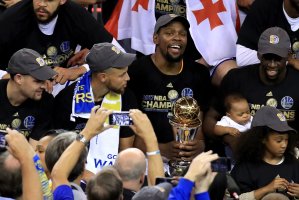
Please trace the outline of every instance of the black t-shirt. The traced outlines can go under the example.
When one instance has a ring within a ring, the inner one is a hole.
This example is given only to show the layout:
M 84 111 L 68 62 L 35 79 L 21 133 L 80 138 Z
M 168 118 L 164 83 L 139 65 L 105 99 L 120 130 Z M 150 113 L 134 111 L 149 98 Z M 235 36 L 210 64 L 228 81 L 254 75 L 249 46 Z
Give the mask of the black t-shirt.
M 252 6 L 241 27 L 239 34 L 237 43 L 250 49 L 257 50 L 258 41 L 261 34 L 268 28 L 277 26 L 282 28 L 287 31 L 291 39 L 292 44 L 299 39 L 299 30 L 293 32 L 283 12 L 283 0 L 255 0 L 252 5 Z
M 151 55 L 135 60 L 129 68 L 129 74 L 131 79 L 129 82 L 129 88 L 131 88 L 135 94 L 137 99 L 137 102 L 141 110 L 147 114 L 153 125 L 159 143 L 166 143 L 174 140 L 172 129 L 167 116 L 169 111 L 171 110 L 172 104 L 171 100 L 173 101 L 183 96 L 192 96 L 197 100 L 201 110 L 205 111 L 208 109 L 210 97 L 210 77 L 207 68 L 200 64 L 184 59 L 184 66 L 182 72 L 177 75 L 166 75 L 160 72 L 153 62 L 150 56 Z
M 12 7 L 0 16 L 0 43 L 0 63 L 1 69 L 6 69 L 8 61 L 12 54 L 18 50 L 25 47 L 35 50 L 43 56 L 47 64 L 51 66 L 58 66 L 66 67 L 67 62 L 75 51 L 77 44 L 81 45 L 81 49 L 87 48 L 89 49 L 96 43 L 112 41 L 112 37 L 100 23 L 84 8 L 71 1 L 68 1 L 59 8 L 57 22 L 52 35 L 45 35 L 40 31 L 33 9 L 32 0 L 23 0 L 23 1 Z
M 6 7 L 2 6 L 0 6 L 0 16 L 6 9 Z M 3 3 L 1 0 L 0 3 Z
M 0 129 L 4 130 L 8 127 L 15 129 L 19 131 L 24 134 L 27 138 L 31 138 L 35 140 L 39 140 L 46 132 L 52 128 L 52 121 L 53 101 L 54 99 L 52 95 L 45 92 L 42 95 L 41 100 L 37 101 L 28 99 L 19 106 L 13 106 L 9 101 L 7 95 L 7 88 L 8 80 L 0 80 L 0 103 L 1 101 L 0 108 Z
M 74 130 L 81 130 L 85 127 L 87 120 L 88 119 L 80 118 L 75 118 L 75 122 L 69 120 L 72 112 L 72 102 L 73 98 L 74 90 L 76 83 L 73 83 L 73 84 L 62 90 L 55 98 L 54 104 L 55 106 L 54 118 L 53 121 L 55 128 L 59 129 Z M 122 111 L 127 111 L 130 109 L 138 108 L 137 107 L 136 99 L 133 93 L 128 89 L 127 88 L 125 92 L 122 96 Z M 122 138 L 129 137 L 135 134 L 134 133 L 129 127 L 127 127 L 121 126 L 120 131 L 120 137 Z M 101 105 L 101 102 L 95 102 L 96 105 Z
M 287 71 L 285 79 L 280 83 L 272 86 L 266 85 L 260 80 L 259 71 L 259 64 L 258 64 L 240 68 L 230 70 L 224 78 L 222 82 L 221 88 L 225 95 L 226 94 L 232 92 L 236 92 L 240 93 L 248 100 L 250 107 L 251 113 L 252 115 L 263 106 L 268 105 L 273 106 L 280 110 L 285 116 L 290 126 L 299 131 L 299 117 L 297 116 L 299 113 L 299 100 L 298 85 L 294 84 L 299 80 L 299 71 L 287 66 Z
M 239 164 L 236 164 L 231 172 L 232 176 L 240 188 L 241 193 L 249 192 L 258 189 L 267 185 L 275 179 L 279 174 L 279 177 L 284 178 L 288 181 L 291 182 L 299 183 L 299 165 L 298 160 L 289 161 L 285 160 L 284 162 L 278 165 L 272 165 L 262 161 L 255 163 L 244 162 Z

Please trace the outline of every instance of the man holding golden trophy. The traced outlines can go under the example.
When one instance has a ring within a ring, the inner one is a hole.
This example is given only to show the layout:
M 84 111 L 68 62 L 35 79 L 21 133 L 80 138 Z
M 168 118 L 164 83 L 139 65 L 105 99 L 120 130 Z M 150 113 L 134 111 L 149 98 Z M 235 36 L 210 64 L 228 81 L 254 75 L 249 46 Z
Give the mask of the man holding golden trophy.
M 194 140 L 198 130 L 202 123 L 200 119 L 200 108 L 197 102 L 194 98 L 186 96 L 187 97 L 182 97 L 176 100 L 173 105 L 171 114 L 169 116 L 169 122 L 175 130 L 176 135 L 175 136 L 175 140 L 180 143 L 182 143 Z M 183 176 L 187 170 L 191 162 L 187 161 L 182 158 L 181 160 L 169 160 L 170 174 L 172 176 Z

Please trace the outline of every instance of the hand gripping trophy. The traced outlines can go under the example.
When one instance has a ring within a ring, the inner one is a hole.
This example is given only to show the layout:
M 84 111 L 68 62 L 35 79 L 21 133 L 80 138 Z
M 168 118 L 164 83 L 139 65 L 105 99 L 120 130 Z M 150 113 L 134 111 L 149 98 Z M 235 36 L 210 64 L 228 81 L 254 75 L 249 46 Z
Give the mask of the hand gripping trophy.
M 194 98 L 190 97 L 181 97 L 175 101 L 172 107 L 172 114 L 169 118 L 169 121 L 173 128 L 177 130 L 175 138 L 177 142 L 183 143 L 186 141 L 192 141 L 195 137 L 198 130 L 201 125 L 200 114 L 200 108 L 197 102 Z M 170 160 L 169 164 L 170 168 L 170 172 L 171 176 L 183 176 L 189 166 L 191 162 L 182 160 L 179 161 L 175 160 Z

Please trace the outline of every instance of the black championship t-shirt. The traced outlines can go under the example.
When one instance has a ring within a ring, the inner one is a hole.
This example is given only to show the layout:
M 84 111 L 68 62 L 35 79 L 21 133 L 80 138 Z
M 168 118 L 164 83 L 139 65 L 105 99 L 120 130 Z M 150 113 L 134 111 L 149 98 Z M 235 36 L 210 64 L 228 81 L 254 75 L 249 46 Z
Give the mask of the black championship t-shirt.
M 6 9 L 6 7 L 0 5 L 0 16 Z M 0 1 L 0 4 L 4 2 L 2 1 Z
M 64 89 L 55 97 L 55 99 L 54 106 L 55 104 L 54 120 L 53 118 L 55 128 L 59 129 L 74 130 L 81 130 L 85 127 L 87 120 L 88 119 L 80 118 L 75 118 L 75 122 L 69 120 L 72 112 L 72 103 L 74 92 L 74 90 L 76 83 L 73 83 L 73 84 Z M 122 96 L 122 111 L 128 111 L 131 109 L 136 109 L 137 107 L 136 99 L 133 93 L 128 89 L 127 88 L 125 92 Z M 129 127 L 121 126 L 120 131 L 120 137 L 123 138 L 132 136 L 135 133 Z M 98 105 L 101 105 L 101 102 L 97 102 L 94 104 Z
M 241 193 L 249 192 L 258 189 L 267 185 L 273 181 L 277 176 L 284 178 L 289 182 L 299 183 L 299 165 L 298 160 L 285 160 L 284 162 L 278 165 L 273 165 L 266 163 L 262 161 L 255 163 L 244 162 L 239 164 L 235 165 L 231 173 L 232 176 L 240 188 Z
M 210 77 L 207 68 L 197 63 L 184 60 L 184 64 L 182 72 L 177 75 L 166 75 L 160 72 L 151 59 L 149 55 L 134 61 L 129 68 L 129 74 L 131 79 L 128 87 L 132 89 L 136 96 L 138 104 L 141 110 L 147 114 L 152 123 L 158 139 L 158 143 L 166 143 L 174 140 L 172 129 L 167 116 L 171 109 L 173 101 L 183 96 L 193 96 L 198 101 L 201 111 L 206 111 L 208 108 L 210 96 Z
M 35 50 L 41 54 L 48 65 L 53 66 L 59 66 L 66 67 L 67 62 L 74 52 L 77 45 L 79 44 L 82 49 L 86 48 L 90 49 L 94 44 L 102 42 L 111 42 L 113 38 L 97 20 L 81 6 L 71 1 L 68 1 L 63 5 L 59 9 L 57 22 L 54 31 L 53 35 L 46 35 L 41 32 L 34 14 L 32 3 L 32 0 L 23 0 L 23 1 L 12 7 L 0 16 L 0 43 L 0 69 L 6 69 L 8 61 L 12 54 L 18 50 L 25 47 Z
M 24 134 L 27 138 L 31 138 L 35 140 L 39 140 L 46 132 L 52 128 L 52 121 L 53 101 L 54 99 L 52 95 L 45 92 L 43 94 L 41 100 L 37 101 L 32 100 L 28 99 L 23 103 L 19 106 L 15 106 L 11 105 L 8 99 L 7 94 L 7 86 L 8 80 L 0 80 L 0 103 L 1 101 L 0 108 L 0 129 L 4 130 L 8 127 L 19 131 Z
M 282 28 L 287 31 L 291 39 L 292 44 L 297 41 L 299 41 L 299 29 L 293 32 L 283 12 L 283 0 L 255 0 L 251 7 L 249 12 L 245 19 L 244 23 L 242 24 L 241 29 L 239 33 L 237 43 L 250 49 L 257 50 L 258 41 L 261 34 L 268 28 L 277 26 Z
M 273 106 L 280 110 L 285 116 L 288 121 L 289 125 L 298 131 L 299 129 L 299 117 L 297 116 L 299 113 L 299 97 L 298 86 L 296 83 L 299 79 L 299 72 L 291 67 L 287 67 L 287 71 L 285 79 L 280 83 L 272 86 L 266 85 L 260 80 L 259 75 L 259 64 L 258 64 L 240 68 L 234 69 L 228 72 L 228 73 L 223 79 L 221 87 L 225 94 L 232 92 L 237 92 L 242 94 L 248 101 L 250 105 L 251 114 L 254 115 L 256 111 L 260 109 L 263 106 L 268 105 Z

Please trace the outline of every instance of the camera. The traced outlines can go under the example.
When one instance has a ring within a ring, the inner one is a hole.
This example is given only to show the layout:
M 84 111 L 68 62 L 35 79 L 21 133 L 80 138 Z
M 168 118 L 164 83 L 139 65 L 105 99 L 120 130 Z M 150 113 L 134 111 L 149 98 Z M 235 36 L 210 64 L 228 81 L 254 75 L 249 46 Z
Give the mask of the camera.
M 211 162 L 211 167 L 213 172 L 227 172 L 231 170 L 231 162 L 230 158 L 225 157 L 221 157 L 216 160 Z
M 129 113 L 128 111 L 125 111 L 121 112 L 114 112 L 110 115 L 109 116 L 109 124 L 112 125 L 124 126 L 128 126 L 133 124 L 133 122 L 130 116 L 129 117 Z

